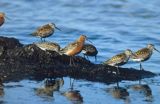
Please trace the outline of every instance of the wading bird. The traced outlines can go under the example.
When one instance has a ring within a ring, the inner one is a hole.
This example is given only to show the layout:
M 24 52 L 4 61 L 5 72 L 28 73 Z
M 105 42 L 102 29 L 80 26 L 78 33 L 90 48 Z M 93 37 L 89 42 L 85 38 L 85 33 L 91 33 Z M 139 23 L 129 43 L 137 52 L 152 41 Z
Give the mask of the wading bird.
M 141 64 L 143 61 L 147 61 L 152 55 L 154 49 L 155 50 L 160 53 L 160 51 L 156 49 L 154 45 L 152 44 L 148 44 L 147 47 L 141 49 L 134 53 L 135 55 L 136 56 L 131 56 L 131 60 L 136 61 L 134 62 L 139 62 L 140 63 L 140 70 L 145 70 L 142 68 L 142 64 Z
M 37 30 L 32 33 L 33 36 L 40 37 L 42 42 L 43 37 L 45 42 L 45 38 L 50 36 L 54 33 L 55 29 L 61 30 L 57 27 L 56 26 L 54 23 L 49 23 L 47 24 L 46 24 L 36 29 Z

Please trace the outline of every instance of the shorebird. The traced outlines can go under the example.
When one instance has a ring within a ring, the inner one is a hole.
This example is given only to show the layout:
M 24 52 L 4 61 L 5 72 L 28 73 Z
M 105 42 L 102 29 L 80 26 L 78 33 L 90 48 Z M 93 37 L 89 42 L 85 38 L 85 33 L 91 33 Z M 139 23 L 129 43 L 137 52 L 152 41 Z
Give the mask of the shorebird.
M 70 56 L 70 64 L 68 65 L 72 66 L 72 62 L 75 66 L 73 59 L 72 60 L 73 56 L 74 56 L 80 53 L 81 52 L 86 39 L 88 38 L 84 35 L 81 35 L 76 41 L 69 44 L 67 46 L 60 50 L 61 53 L 66 55 Z
M 41 42 L 42 41 L 43 37 L 45 42 L 45 38 L 50 36 L 54 33 L 55 29 L 61 30 L 57 27 L 56 26 L 54 23 L 49 23 L 47 24 L 46 24 L 38 28 L 36 28 L 38 29 L 31 34 L 34 36 L 36 36 L 41 38 Z
M 140 70 L 144 70 L 142 67 L 142 62 L 145 61 L 146 61 L 152 56 L 153 50 L 155 50 L 160 53 L 160 51 L 156 49 L 154 45 L 152 44 L 148 44 L 147 47 L 141 49 L 134 53 L 135 55 L 136 56 L 131 56 L 131 60 L 136 61 L 134 62 L 139 62 L 140 64 Z
M 0 26 L 2 26 L 4 24 L 5 20 L 5 13 L 1 12 L 0 13 Z
M 60 45 L 56 43 L 50 42 L 43 42 L 39 43 L 33 43 L 42 50 L 46 51 L 46 50 L 59 52 L 60 50 Z
M 123 53 L 118 54 L 114 56 L 110 59 L 104 62 L 103 64 L 106 64 L 112 66 L 116 66 L 117 68 L 117 74 L 119 74 L 119 66 L 126 64 L 131 56 L 134 55 L 135 56 L 130 49 L 125 50 Z
M 83 55 L 84 53 L 84 58 L 86 55 L 89 60 L 88 56 L 95 56 L 95 61 L 97 61 L 97 56 L 98 52 L 95 46 L 91 44 L 84 44 L 82 51 Z

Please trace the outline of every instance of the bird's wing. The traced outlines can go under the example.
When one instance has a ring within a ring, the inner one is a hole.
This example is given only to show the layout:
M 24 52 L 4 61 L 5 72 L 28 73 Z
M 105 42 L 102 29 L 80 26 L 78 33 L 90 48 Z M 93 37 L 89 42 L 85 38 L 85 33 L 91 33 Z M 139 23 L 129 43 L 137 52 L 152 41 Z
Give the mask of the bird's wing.
M 138 58 L 145 58 L 151 54 L 149 49 L 148 48 L 145 48 L 141 49 L 134 53 L 136 55 L 134 56 L 132 56 L 132 59 L 136 59 L 138 56 Z M 137 56 L 136 58 L 135 56 L 136 56 Z
M 68 44 L 68 45 L 60 50 L 63 54 L 64 53 L 70 50 L 72 50 L 76 47 L 78 46 L 79 42 L 75 42 Z
M 47 24 L 47 25 L 42 26 L 38 28 L 36 28 L 38 29 L 31 34 L 33 35 L 37 35 L 38 33 L 42 33 L 43 31 L 43 34 L 52 34 L 53 30 L 54 29 L 50 29 L 52 28 Z M 51 31 L 48 31 L 49 30 Z
M 120 53 L 122 54 L 119 54 L 115 56 L 114 56 L 110 59 L 105 62 L 105 63 L 109 65 L 122 63 L 123 62 L 125 61 L 126 55 L 124 53 Z

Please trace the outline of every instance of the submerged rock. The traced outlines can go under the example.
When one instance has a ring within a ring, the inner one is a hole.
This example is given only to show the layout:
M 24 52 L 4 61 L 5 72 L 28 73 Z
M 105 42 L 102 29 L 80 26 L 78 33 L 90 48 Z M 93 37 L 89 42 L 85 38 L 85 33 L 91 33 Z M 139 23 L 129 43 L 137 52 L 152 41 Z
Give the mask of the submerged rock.
M 70 56 L 62 55 L 61 56 L 58 52 L 47 50 L 46 51 L 42 50 L 34 44 L 22 45 L 18 40 L 14 38 L 0 37 L 0 76 L 3 81 L 8 81 L 19 80 L 25 78 L 32 78 L 36 79 L 51 78 L 61 77 L 68 76 L 75 78 L 84 79 L 92 81 L 98 81 L 108 83 L 110 83 L 122 80 L 137 80 L 146 77 L 151 77 L 155 75 L 154 73 L 147 71 L 142 71 L 134 69 L 123 68 L 119 68 L 120 72 L 119 76 L 116 76 L 114 72 L 116 71 L 116 67 L 105 65 L 92 63 L 84 58 L 79 56 L 74 56 L 73 59 L 76 65 L 77 66 L 69 66 L 70 58 Z

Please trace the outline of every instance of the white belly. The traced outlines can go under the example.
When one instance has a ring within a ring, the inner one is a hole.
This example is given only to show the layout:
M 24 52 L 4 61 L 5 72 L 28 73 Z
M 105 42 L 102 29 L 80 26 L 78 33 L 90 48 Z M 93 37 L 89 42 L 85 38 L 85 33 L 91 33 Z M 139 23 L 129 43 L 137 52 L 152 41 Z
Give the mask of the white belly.
M 130 59 L 133 61 L 138 62 L 142 61 L 142 59 Z

